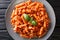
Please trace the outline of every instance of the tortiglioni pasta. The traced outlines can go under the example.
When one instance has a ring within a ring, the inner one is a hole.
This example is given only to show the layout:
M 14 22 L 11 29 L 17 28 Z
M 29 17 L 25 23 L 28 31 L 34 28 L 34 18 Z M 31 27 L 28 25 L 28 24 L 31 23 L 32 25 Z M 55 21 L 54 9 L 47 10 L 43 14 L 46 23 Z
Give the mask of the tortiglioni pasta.
M 47 12 L 44 6 L 41 2 L 35 2 L 37 1 L 31 2 L 33 1 L 29 0 L 28 1 L 18 4 L 15 6 L 15 10 L 14 8 L 13 11 L 11 15 L 11 23 L 14 27 L 13 28 L 15 32 L 16 32 L 21 36 L 25 38 L 33 38 L 38 37 L 39 38 L 43 36 L 47 33 L 49 26 L 50 20 L 48 16 Z M 24 14 L 25 14 L 25 15 L 24 16 Z M 28 20 L 28 21 L 27 22 L 27 20 Z

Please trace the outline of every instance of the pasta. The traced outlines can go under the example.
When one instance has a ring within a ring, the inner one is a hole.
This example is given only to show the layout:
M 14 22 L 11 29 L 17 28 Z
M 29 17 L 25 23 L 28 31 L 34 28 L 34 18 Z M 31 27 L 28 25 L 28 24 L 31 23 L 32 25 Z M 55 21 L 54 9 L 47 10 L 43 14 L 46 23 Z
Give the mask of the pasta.
M 50 20 L 47 13 L 45 8 L 43 4 L 40 2 L 35 2 L 37 1 L 31 2 L 33 1 L 29 0 L 28 1 L 18 4 L 15 6 L 15 10 L 14 8 L 13 11 L 11 15 L 11 23 L 14 27 L 13 26 L 13 30 L 19 34 L 21 36 L 25 38 L 36 38 L 34 37 L 40 38 L 46 34 L 48 30 L 50 22 Z M 25 14 L 25 18 L 24 20 L 24 15 L 22 14 Z M 28 18 L 33 18 L 31 20 Z M 26 21 L 27 19 L 28 21 Z M 26 19 L 26 20 L 25 21 L 25 19 Z M 29 19 L 30 20 L 28 20 L 28 19 Z M 32 21 L 34 22 L 31 22 Z

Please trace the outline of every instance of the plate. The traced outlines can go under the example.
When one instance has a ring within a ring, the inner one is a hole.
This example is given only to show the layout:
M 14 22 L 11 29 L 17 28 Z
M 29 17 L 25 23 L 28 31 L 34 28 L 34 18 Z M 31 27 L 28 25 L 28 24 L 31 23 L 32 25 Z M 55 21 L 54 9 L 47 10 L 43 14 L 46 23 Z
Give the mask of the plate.
M 11 3 L 6 11 L 5 18 L 6 23 L 6 27 L 8 31 L 8 32 L 13 39 L 16 40 L 28 40 L 28 39 L 21 37 L 16 33 L 14 32 L 12 26 L 10 22 L 11 18 L 10 17 L 15 5 L 25 1 L 28 1 L 26 0 L 13 0 L 15 1 L 11 1 L 13 2 Z M 35 38 L 30 40 L 47 40 L 49 38 L 53 31 L 55 27 L 56 19 L 54 11 L 50 4 L 45 0 L 37 0 L 35 1 L 42 2 L 43 3 L 45 7 L 47 12 L 48 12 L 49 17 L 51 20 L 50 28 L 49 29 L 47 33 L 44 37 L 40 38 Z M 31 0 L 33 1 L 35 0 Z

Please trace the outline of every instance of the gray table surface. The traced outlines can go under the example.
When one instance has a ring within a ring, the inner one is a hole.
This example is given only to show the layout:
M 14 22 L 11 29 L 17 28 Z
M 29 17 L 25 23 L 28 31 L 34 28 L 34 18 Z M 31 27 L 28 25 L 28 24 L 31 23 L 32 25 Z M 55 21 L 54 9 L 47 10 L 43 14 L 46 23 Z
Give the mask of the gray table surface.
M 11 2 L 10 0 L 0 0 L 0 40 L 13 40 L 9 34 L 8 33 L 7 28 L 6 30 L 5 19 L 5 12 L 8 6 Z M 59 26 L 60 22 L 60 18 L 59 20 L 60 16 L 59 18 L 60 14 L 60 4 L 59 6 L 60 2 L 59 0 L 47 0 L 52 6 L 54 8 L 56 15 L 57 19 L 57 23 L 54 31 L 50 38 L 47 40 L 60 40 L 60 30 L 59 32 L 60 28 L 60 26 L 59 28 L 60 24 Z

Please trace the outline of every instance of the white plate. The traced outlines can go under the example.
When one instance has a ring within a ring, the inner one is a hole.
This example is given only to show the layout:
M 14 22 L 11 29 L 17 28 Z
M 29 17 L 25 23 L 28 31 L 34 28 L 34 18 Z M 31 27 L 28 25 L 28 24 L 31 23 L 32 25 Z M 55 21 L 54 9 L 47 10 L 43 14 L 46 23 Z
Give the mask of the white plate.
M 18 34 L 13 31 L 12 26 L 10 23 L 11 18 L 10 20 L 11 13 L 14 8 L 15 5 L 22 2 L 26 1 L 28 0 L 14 0 L 9 6 L 6 12 L 5 19 L 6 17 L 6 26 L 9 33 L 14 40 L 29 40 L 24 38 L 23 38 L 18 35 Z M 49 38 L 53 31 L 54 30 L 56 21 L 55 14 L 52 7 L 51 6 L 46 0 L 36 0 L 43 3 L 46 9 L 51 20 L 50 28 L 45 36 L 41 38 L 37 39 L 36 38 L 34 39 L 31 40 L 47 40 Z M 34 1 L 35 0 L 33 0 L 33 1 Z

